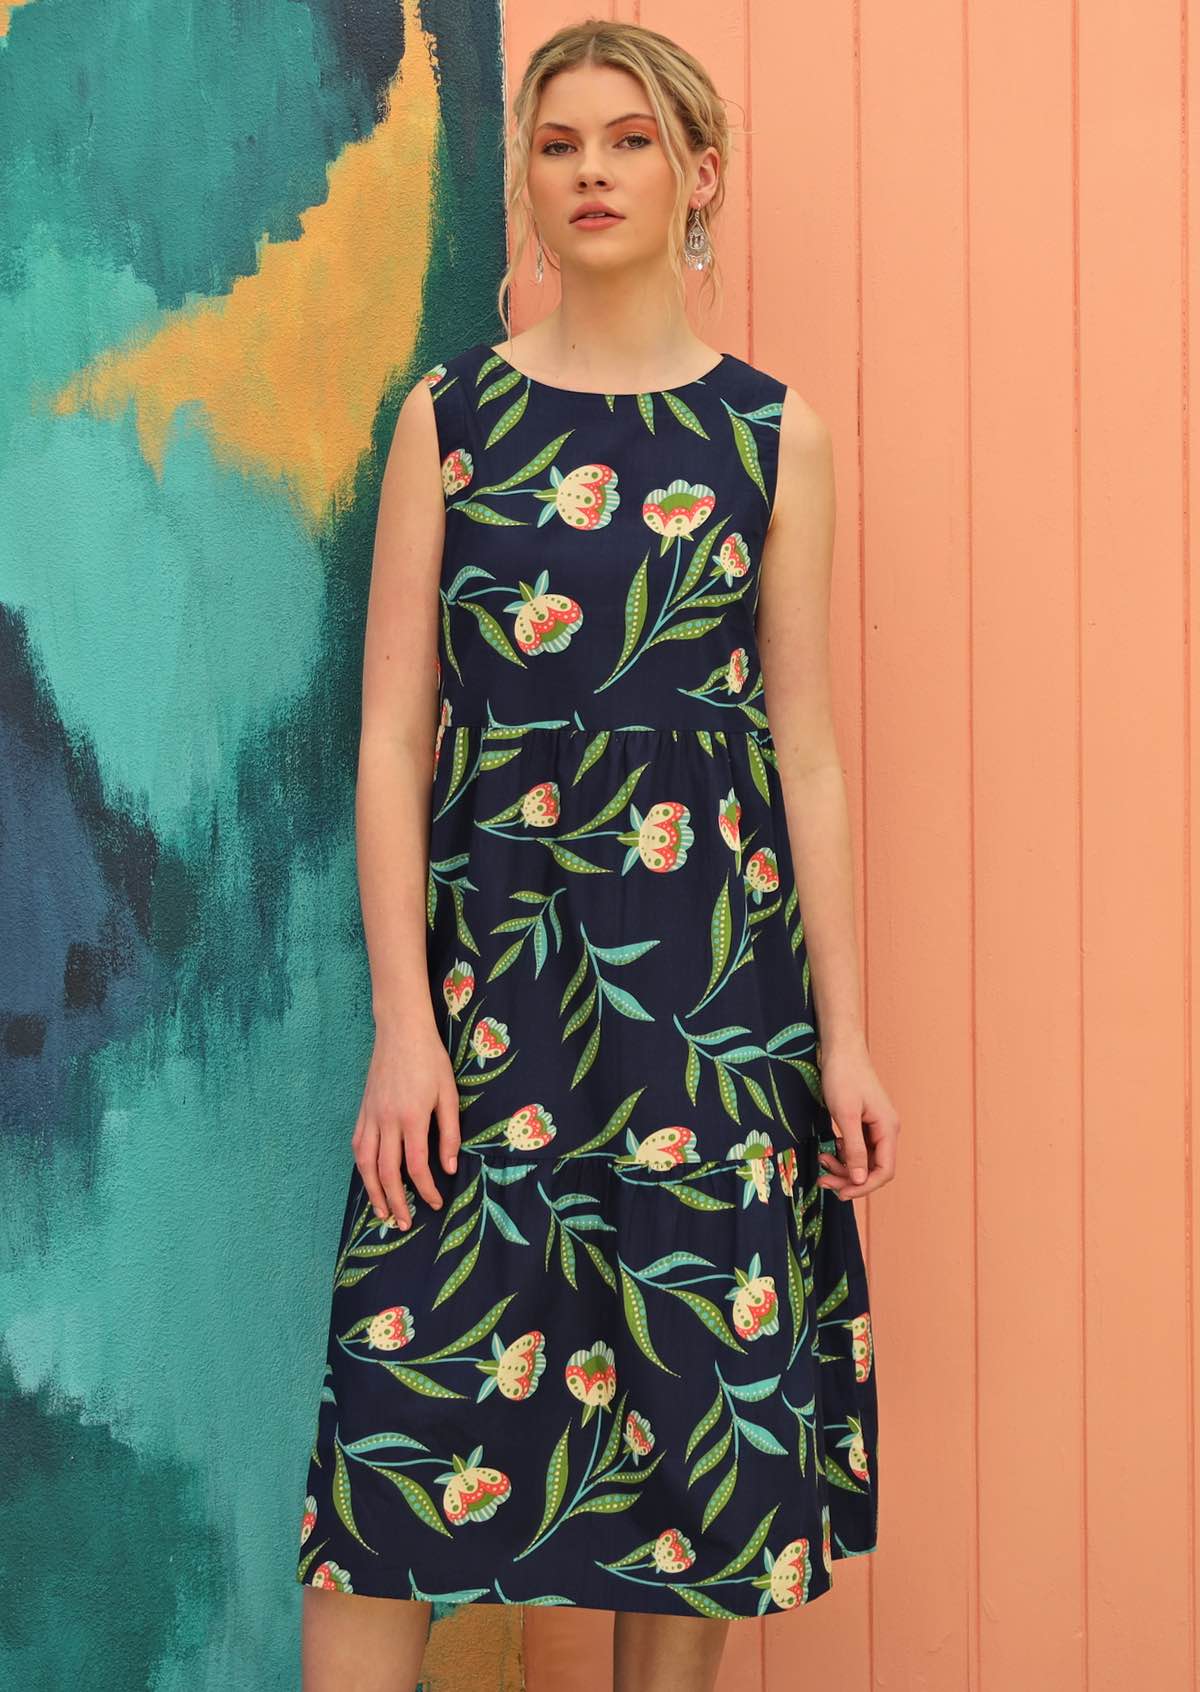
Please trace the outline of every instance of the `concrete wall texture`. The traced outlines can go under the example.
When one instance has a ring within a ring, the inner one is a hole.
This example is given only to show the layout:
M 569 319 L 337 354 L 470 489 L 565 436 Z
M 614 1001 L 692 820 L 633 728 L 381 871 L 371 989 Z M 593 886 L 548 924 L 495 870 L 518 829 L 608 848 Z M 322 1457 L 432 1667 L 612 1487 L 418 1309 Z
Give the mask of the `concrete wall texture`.
M 0 1429 L 0 1679 L 32 1688 L 225 1692 L 297 1687 L 294 1542 L 321 1372 L 329 1277 L 371 1024 L 352 858 L 358 669 L 378 484 L 399 396 L 443 349 L 491 336 L 505 245 L 501 141 L 506 105 L 533 44 L 584 9 L 540 0 L 171 0 L 32 0 L 0 9 Z M 731 1630 L 721 1691 L 1188 1692 L 1198 1683 L 1197 1354 L 1200 1182 L 1191 1118 L 1197 1042 L 1196 601 L 1191 592 L 1193 318 L 1200 222 L 1190 92 L 1200 85 L 1200 39 L 1185 2 L 652 0 L 603 8 L 678 36 L 711 67 L 736 132 L 730 194 L 717 237 L 727 290 L 721 317 L 694 315 L 703 339 L 787 377 L 834 430 L 839 494 L 833 637 L 837 718 L 852 810 L 869 1042 L 902 1119 L 900 1180 L 859 1207 L 880 1344 L 894 1359 L 880 1398 L 887 1457 L 877 1554 L 843 1566 L 826 1602 Z M 489 1610 L 438 1619 L 425 1670 L 429 1687 L 574 1692 L 604 1686 L 612 1618 L 588 1612 Z M 521 327 L 554 303 L 525 265 L 514 314 Z

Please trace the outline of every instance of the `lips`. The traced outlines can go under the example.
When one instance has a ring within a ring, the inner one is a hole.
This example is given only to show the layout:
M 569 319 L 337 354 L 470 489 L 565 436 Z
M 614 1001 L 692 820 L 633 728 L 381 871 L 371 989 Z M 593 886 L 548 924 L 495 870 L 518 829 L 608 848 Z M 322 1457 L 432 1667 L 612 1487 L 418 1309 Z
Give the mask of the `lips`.
M 583 206 L 571 217 L 570 221 L 574 222 L 590 216 L 606 216 L 615 220 L 619 219 L 621 215 L 607 207 L 599 205 Z

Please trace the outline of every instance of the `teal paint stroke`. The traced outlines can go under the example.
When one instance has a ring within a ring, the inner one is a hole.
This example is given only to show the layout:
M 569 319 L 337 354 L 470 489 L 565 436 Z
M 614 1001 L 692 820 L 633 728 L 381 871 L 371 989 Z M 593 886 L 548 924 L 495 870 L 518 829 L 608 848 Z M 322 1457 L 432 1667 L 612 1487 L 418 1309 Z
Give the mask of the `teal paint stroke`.
M 332 27 L 319 8 L 283 0 L 36 0 L 13 11 L 7 36 L 0 41 L 0 156 L 4 161 L 4 192 L 0 196 L 0 291 L 22 286 L 20 255 L 31 228 L 44 227 L 63 251 L 93 253 L 99 265 L 140 278 L 163 308 L 182 308 L 191 296 L 223 294 L 237 276 L 255 274 L 261 237 L 277 242 L 300 238 L 300 213 L 328 197 L 327 166 L 345 146 L 368 135 L 379 117 L 376 90 L 343 50 L 344 30 Z
M 156 1692 L 226 1692 L 235 1687 L 294 1692 L 296 1598 L 294 1577 L 309 1449 L 316 1429 L 336 1241 L 353 1160 L 350 1144 L 369 1053 L 361 949 L 345 931 L 341 904 L 353 871 L 343 848 L 322 869 L 293 876 L 285 926 L 292 994 L 284 1015 L 237 1028 L 213 1000 L 198 1054 L 174 1017 L 149 1026 L 124 1046 L 108 1046 L 89 1066 L 103 1128 L 92 1188 L 82 1203 L 73 1158 L 48 1155 L 41 1179 L 55 1186 L 58 1208 L 52 1239 L 0 1274 L 7 1347 L 22 1392 L 53 1383 L 55 1395 L 78 1399 L 135 1456 L 139 1473 L 198 1471 L 211 1531 L 224 1548 L 220 1620 L 155 1676 Z M 172 1514 L 163 1523 L 142 1517 L 143 1556 L 158 1564 L 176 1555 L 172 1579 L 183 1590 L 191 1584 L 192 1535 L 175 1540 Z M 20 1226 L 30 1169 L 16 1142 L 0 1141 L 0 1231 Z M 106 1603 L 126 1576 L 110 1538 L 81 1548 Z M 47 1543 L 45 1532 L 8 1511 L 5 1537 L 9 1550 Z M 75 1526 L 65 1518 L 56 1522 L 58 1543 L 71 1544 Z M 33 1676 L 24 1685 L 71 1684 Z M 86 1613 L 71 1624 L 91 1633 Z
M 85 416 L 29 420 L 13 428 L 0 469 L 0 597 L 22 612 L 66 728 L 90 736 L 109 790 L 149 821 L 168 844 L 186 835 L 188 817 L 205 812 L 228 773 L 233 752 L 275 706 L 302 689 L 317 648 L 325 592 L 319 550 L 297 507 L 284 492 L 217 463 L 198 404 L 177 412 L 169 430 L 161 483 L 141 455 L 131 413 L 114 423 Z M 53 490 L 52 498 L 30 497 L 34 489 Z

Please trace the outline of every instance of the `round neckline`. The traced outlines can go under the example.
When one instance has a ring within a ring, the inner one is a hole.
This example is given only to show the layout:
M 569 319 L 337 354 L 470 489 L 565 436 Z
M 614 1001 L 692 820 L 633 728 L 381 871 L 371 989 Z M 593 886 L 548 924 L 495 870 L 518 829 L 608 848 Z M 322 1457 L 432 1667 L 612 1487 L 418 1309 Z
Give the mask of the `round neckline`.
M 481 343 L 481 348 L 533 387 L 572 397 L 592 397 L 603 398 L 638 397 L 643 394 L 658 396 L 668 393 L 678 393 L 707 382 L 713 376 L 726 364 L 731 355 L 722 351 L 716 363 L 698 377 L 672 387 L 657 390 L 645 389 L 621 391 L 599 390 L 581 390 L 547 383 L 533 377 L 520 370 L 501 354 L 489 343 Z

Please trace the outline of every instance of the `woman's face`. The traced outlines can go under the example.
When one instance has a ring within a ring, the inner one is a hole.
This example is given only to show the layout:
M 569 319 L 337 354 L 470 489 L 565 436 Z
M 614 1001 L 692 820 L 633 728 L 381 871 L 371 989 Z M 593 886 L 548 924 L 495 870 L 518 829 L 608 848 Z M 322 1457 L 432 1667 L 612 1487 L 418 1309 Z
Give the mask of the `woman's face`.
M 663 259 L 670 237 L 675 181 L 641 82 L 620 68 L 584 64 L 555 74 L 542 88 L 531 145 L 528 192 L 541 242 L 557 256 L 561 268 L 607 269 Z M 572 214 L 588 201 L 601 201 L 619 215 L 618 221 L 592 225 L 572 221 Z

